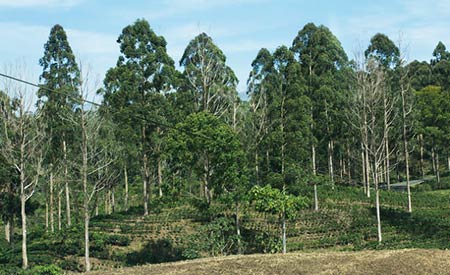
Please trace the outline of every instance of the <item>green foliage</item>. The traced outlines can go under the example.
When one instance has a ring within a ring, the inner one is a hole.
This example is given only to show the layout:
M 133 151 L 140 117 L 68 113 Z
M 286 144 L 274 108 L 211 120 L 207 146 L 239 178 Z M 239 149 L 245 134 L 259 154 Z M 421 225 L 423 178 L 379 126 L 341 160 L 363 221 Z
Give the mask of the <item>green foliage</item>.
M 59 275 L 63 274 L 62 270 L 60 267 L 53 265 L 48 265 L 44 266 L 35 266 L 25 273 L 25 274 L 42 275 Z
M 298 211 L 308 206 L 306 198 L 299 196 L 294 196 L 286 194 L 285 191 L 281 191 L 273 188 L 269 185 L 264 186 L 266 187 L 255 186 L 250 190 L 251 194 L 251 198 L 254 200 L 256 209 L 259 211 L 266 212 L 279 215 L 280 217 L 284 216 L 288 219 L 294 219 L 296 216 Z
M 183 251 L 183 256 L 189 259 L 197 258 L 204 254 L 211 256 L 229 255 L 237 251 L 238 237 L 235 232 L 234 222 L 232 219 L 225 217 L 218 217 L 202 226 L 197 233 L 189 236 L 188 237 L 187 247 Z

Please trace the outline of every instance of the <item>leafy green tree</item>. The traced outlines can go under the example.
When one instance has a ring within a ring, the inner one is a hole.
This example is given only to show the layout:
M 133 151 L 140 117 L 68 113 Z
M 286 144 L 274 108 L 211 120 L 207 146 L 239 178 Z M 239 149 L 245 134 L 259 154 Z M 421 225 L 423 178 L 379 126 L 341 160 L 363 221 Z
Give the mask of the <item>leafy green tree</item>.
M 74 111 L 80 102 L 79 85 L 80 87 L 80 72 L 73 53 L 68 41 L 67 36 L 62 26 L 56 24 L 50 31 L 49 39 L 44 46 L 44 55 L 38 62 L 44 68 L 39 80 L 43 83 L 38 91 L 38 106 L 42 113 L 42 119 L 45 121 L 47 137 L 50 141 L 50 147 L 46 157 L 50 173 L 53 173 L 52 168 L 56 166 L 58 161 L 62 161 L 64 168 L 64 173 L 66 204 L 66 213 L 67 225 L 71 226 L 71 217 L 70 194 L 68 174 L 68 147 L 73 147 L 74 139 L 74 129 L 73 124 L 69 123 L 74 117 Z M 53 206 L 53 200 L 49 203 Z
M 226 124 L 221 120 L 208 112 L 201 112 L 190 115 L 182 122 L 178 123 L 170 135 L 168 142 L 172 152 L 171 161 L 177 163 L 179 170 L 191 169 L 198 178 L 201 183 L 201 194 L 209 205 L 211 202 L 213 189 L 215 194 L 221 194 L 225 192 L 233 192 L 239 190 L 238 186 L 245 183 L 245 157 L 242 150 L 238 136 L 231 127 Z
M 201 33 L 192 40 L 188 44 L 180 61 L 180 66 L 184 67 L 184 75 L 188 87 L 193 91 L 196 105 L 197 111 L 208 111 L 218 116 L 222 116 L 226 114 L 230 115 L 231 108 L 237 97 L 236 87 L 238 80 L 233 71 L 230 67 L 226 65 L 226 57 L 222 51 L 214 43 L 212 39 L 205 33 Z
M 161 126 L 165 124 L 166 116 L 169 106 L 165 94 L 174 89 L 174 79 L 176 75 L 173 61 L 167 53 L 166 42 L 164 38 L 155 34 L 147 21 L 142 19 L 124 28 L 118 39 L 120 46 L 121 55 L 118 59 L 116 66 L 107 72 L 104 82 L 104 88 L 100 92 L 104 97 L 104 104 L 106 108 L 114 110 L 111 115 L 121 129 L 120 135 L 127 138 L 129 142 L 137 143 L 141 154 L 141 165 L 143 184 L 144 215 L 148 215 L 149 186 L 150 174 L 149 161 L 152 145 L 156 150 L 157 166 L 161 165 L 159 157 L 161 153 L 157 145 L 162 136 L 163 130 Z
M 339 127 L 339 119 L 335 115 L 342 105 L 342 96 L 348 88 L 345 81 L 338 81 L 342 69 L 346 68 L 348 62 L 348 58 L 339 41 L 331 32 L 328 28 L 322 25 L 318 26 L 312 23 L 308 23 L 300 30 L 293 41 L 291 49 L 295 54 L 306 80 L 306 94 L 312 103 L 310 112 L 311 129 L 313 136 L 310 143 L 311 149 L 311 165 L 313 175 L 317 174 L 317 145 L 321 142 L 325 142 L 327 149 L 327 154 L 328 172 L 333 182 L 334 176 L 333 165 L 334 144 L 336 139 L 336 131 Z
M 374 57 L 380 64 L 386 68 L 393 68 L 399 64 L 400 60 L 400 50 L 390 38 L 386 35 L 381 33 L 377 33 L 371 38 L 369 46 L 366 50 L 365 53 L 366 58 Z
M 282 226 L 282 243 L 283 241 L 282 253 L 285 254 L 286 252 L 286 221 L 294 219 L 299 211 L 307 207 L 307 199 L 301 196 L 295 196 L 287 194 L 285 189 L 281 191 L 279 189 L 273 188 L 269 185 L 264 186 L 266 187 L 255 186 L 250 190 L 251 196 L 255 204 L 255 206 L 258 211 L 265 212 L 278 215 Z
M 439 161 L 439 153 L 449 144 L 450 130 L 450 104 L 449 94 L 445 92 L 438 86 L 428 86 L 416 92 L 416 116 L 418 120 L 417 132 L 423 136 L 424 144 L 431 151 L 433 168 L 438 184 L 440 184 Z

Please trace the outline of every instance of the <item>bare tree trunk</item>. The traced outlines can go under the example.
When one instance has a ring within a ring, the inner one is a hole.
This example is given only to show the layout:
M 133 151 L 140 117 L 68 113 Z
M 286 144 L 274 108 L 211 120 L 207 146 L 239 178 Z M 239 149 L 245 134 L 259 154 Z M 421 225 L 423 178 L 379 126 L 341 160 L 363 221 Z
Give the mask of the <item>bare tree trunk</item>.
M 128 198 L 129 194 L 128 189 L 128 177 L 127 168 L 128 167 L 124 166 L 124 176 L 125 186 L 124 203 L 124 207 L 125 211 L 128 211 Z
M 21 203 L 21 207 L 22 227 L 22 268 L 27 270 L 28 266 L 27 247 L 27 219 L 25 206 L 26 202 L 26 197 L 24 187 L 25 183 L 23 181 L 21 184 L 21 199 L 20 197 Z M 23 171 L 21 174 L 21 180 L 24 180 L 23 175 L 22 177 Z
M 115 211 L 115 192 L 114 185 L 111 189 L 111 212 L 114 213 Z
M 62 228 L 62 223 L 61 219 L 62 217 L 61 213 L 62 215 L 62 210 L 61 195 L 61 191 L 58 191 L 58 197 L 57 195 L 58 201 L 58 230 L 60 231 Z
M 82 141 L 82 176 L 84 197 L 83 201 L 84 219 L 84 228 L 85 250 L 85 268 L 86 272 L 90 272 L 91 268 L 90 256 L 89 245 L 90 247 L 89 240 L 89 225 L 90 221 L 89 210 L 89 203 L 88 184 L 87 180 L 88 168 L 88 158 L 87 153 L 88 155 L 87 140 L 87 132 L 84 112 L 82 109 L 81 114 Z
M 448 155 L 447 158 L 447 163 L 448 169 L 450 172 L 450 155 Z
M 63 155 L 64 161 L 64 171 L 65 189 L 66 209 L 67 226 L 68 225 L 70 228 L 71 224 L 71 215 L 70 196 L 70 191 L 68 181 L 68 174 L 67 157 L 67 153 L 66 142 L 64 138 L 63 143 L 63 149 L 64 157 Z
M 333 161 L 333 140 L 330 140 L 328 143 L 328 157 L 329 171 L 329 175 L 334 189 L 334 178 Z
M 412 212 L 411 197 L 410 185 L 409 164 L 409 155 L 408 146 L 407 127 L 406 123 L 408 112 L 407 114 L 406 106 L 406 102 L 405 95 L 406 91 L 402 84 L 401 91 L 402 104 L 403 132 L 404 156 L 405 160 L 406 180 L 407 185 L 408 205 L 408 212 L 410 213 Z
M 209 178 L 209 166 L 207 157 L 205 157 L 204 164 L 204 170 L 203 181 L 205 198 L 206 198 L 208 204 L 212 203 L 211 202 L 211 195 L 208 184 Z
M 22 232 L 22 268 L 27 270 L 28 266 L 27 245 L 27 227 L 26 204 L 26 199 L 27 201 L 25 190 L 26 183 L 25 182 L 26 178 L 25 177 L 25 147 L 26 145 L 23 112 L 23 101 L 21 102 L 19 127 L 20 132 L 20 158 L 19 163 L 20 171 L 20 198 L 21 210 Z
M 432 152 L 432 164 L 433 172 L 435 175 L 436 176 L 437 176 L 436 161 L 436 156 L 434 146 L 433 146 L 431 150 Z
M 378 242 L 381 243 L 382 241 L 381 221 L 380 212 L 380 203 L 379 194 L 379 190 L 377 187 L 376 194 L 376 210 L 377 222 L 377 226 Z
M 317 185 L 315 182 L 314 187 L 314 210 L 317 211 L 319 210 L 318 193 L 317 190 Z
M 439 169 L 440 171 L 439 159 L 439 155 L 437 151 L 435 152 L 436 158 L 436 172 L 437 182 L 440 187 L 440 173 Z
M 148 191 L 148 187 L 149 173 L 147 161 L 148 161 L 147 156 L 146 147 L 145 142 L 146 144 L 146 130 L 145 126 L 142 126 L 141 130 L 142 140 L 142 155 L 143 153 L 142 160 L 142 166 L 143 172 L 142 170 L 143 178 L 143 188 L 144 208 L 144 216 L 146 216 L 149 214 L 148 207 L 148 202 L 149 198 Z
M 366 150 L 365 156 L 366 160 L 366 174 L 367 192 L 367 196 L 369 199 L 371 194 L 370 191 L 370 170 L 369 153 L 367 148 Z M 376 176 L 375 174 L 373 180 L 375 180 Z
M 351 169 L 352 165 L 351 161 L 351 157 L 349 145 L 347 143 L 347 147 L 346 152 L 347 152 L 346 157 L 347 157 L 346 161 L 347 165 L 346 164 L 347 169 L 347 173 L 349 185 L 350 184 L 352 183 L 352 174 Z
M 50 202 L 49 200 L 50 206 L 50 227 L 52 234 L 54 231 L 54 195 L 54 191 L 53 176 L 52 165 L 50 168 L 50 181 L 49 179 L 50 185 Z
M 46 197 L 45 210 L 45 228 L 46 232 L 48 232 L 49 224 L 49 207 L 48 200 Z
M 364 193 L 367 194 L 367 189 L 368 183 L 367 185 L 366 171 L 366 167 L 365 154 L 364 147 L 361 142 L 361 162 L 362 174 L 362 178 Z
M 11 224 L 9 220 L 8 218 L 8 220 L 5 224 L 5 240 L 9 243 L 11 243 Z
M 236 202 L 235 209 L 235 220 L 236 226 L 237 244 L 237 254 L 241 254 L 242 253 L 241 242 L 241 232 L 240 227 L 239 210 L 239 204 L 240 203 Z
M 285 213 L 283 213 L 282 220 L 282 253 L 285 254 L 286 254 L 286 220 Z
M 256 183 L 258 186 L 259 182 L 259 161 L 258 148 L 256 148 L 255 153 L 255 173 Z
M 162 187 L 162 166 L 161 159 L 162 158 L 158 157 L 157 162 L 157 171 L 158 183 L 159 197 L 161 197 L 163 196 Z
M 423 135 L 421 134 L 419 134 L 420 153 L 420 166 L 422 178 L 426 177 L 425 176 L 424 167 L 424 154 L 423 139 Z

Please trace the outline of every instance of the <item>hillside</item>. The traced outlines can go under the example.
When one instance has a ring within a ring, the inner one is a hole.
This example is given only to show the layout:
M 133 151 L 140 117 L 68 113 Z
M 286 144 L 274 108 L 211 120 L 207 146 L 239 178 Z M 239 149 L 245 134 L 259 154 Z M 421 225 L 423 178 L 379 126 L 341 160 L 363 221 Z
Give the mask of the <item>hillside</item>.
M 450 251 L 413 249 L 408 250 L 365 251 L 357 252 L 324 252 L 302 253 L 291 253 L 284 255 L 264 254 L 211 258 L 173 263 L 149 265 L 119 269 L 111 271 L 98 271 L 89 274 L 96 275 L 115 275 L 130 274 L 141 275 L 146 274 L 185 275 L 236 274 L 257 275 L 269 274 L 273 275 L 280 274 L 284 275 L 297 274 L 406 274 L 447 274 L 450 269 Z

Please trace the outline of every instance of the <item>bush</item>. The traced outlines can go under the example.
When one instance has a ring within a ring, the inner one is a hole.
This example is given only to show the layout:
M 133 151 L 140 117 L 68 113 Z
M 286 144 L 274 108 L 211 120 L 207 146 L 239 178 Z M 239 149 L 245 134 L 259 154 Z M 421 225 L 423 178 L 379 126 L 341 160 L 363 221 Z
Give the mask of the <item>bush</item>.
M 23 274 L 26 275 L 59 275 L 63 274 L 62 269 L 57 266 L 53 265 L 47 265 L 43 266 L 36 266 L 31 269 Z

